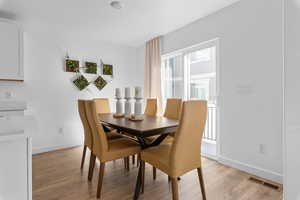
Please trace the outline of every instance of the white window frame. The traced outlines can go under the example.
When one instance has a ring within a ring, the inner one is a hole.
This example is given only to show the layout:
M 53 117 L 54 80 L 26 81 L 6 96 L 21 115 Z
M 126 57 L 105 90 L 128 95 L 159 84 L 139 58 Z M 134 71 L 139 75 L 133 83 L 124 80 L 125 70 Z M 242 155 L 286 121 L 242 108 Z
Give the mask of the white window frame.
M 219 43 L 219 39 L 218 38 L 211 40 L 198 44 L 185 48 L 174 51 L 173 52 L 161 55 L 162 64 L 167 59 L 178 56 L 181 56 L 181 63 L 184 69 L 183 68 L 184 76 L 184 90 L 183 99 L 185 100 L 189 100 L 190 94 L 190 77 L 189 67 L 187 67 L 188 63 L 186 54 L 187 55 L 196 51 L 213 47 L 217 48 L 216 49 L 216 98 L 216 102 L 218 102 L 219 90 Z M 163 69 L 164 71 L 165 66 L 163 64 L 162 69 L 162 75 L 165 75 Z M 164 77 L 162 76 L 162 84 L 164 81 Z M 164 94 L 163 97 L 164 99 Z
M 184 100 L 188 100 L 190 90 L 189 85 L 190 87 L 189 80 L 189 72 L 185 71 L 190 69 L 186 65 L 185 67 L 185 63 L 184 58 L 186 58 L 185 54 L 186 55 L 195 51 L 208 48 L 215 47 L 216 59 L 216 95 L 215 100 L 216 98 L 216 105 L 215 103 L 216 109 L 216 126 L 217 148 L 217 153 L 216 158 L 212 158 L 218 160 L 220 157 L 221 142 L 220 131 L 221 130 L 220 123 L 220 119 L 221 107 L 220 102 L 221 98 L 220 91 L 220 82 L 221 77 L 220 64 L 220 42 L 219 38 L 216 38 L 211 40 L 204 42 L 185 48 L 174 51 L 170 53 L 162 54 L 161 56 L 162 64 L 165 59 L 176 56 L 181 55 L 183 59 L 181 59 L 182 65 L 183 66 L 184 66 L 183 72 L 184 70 Z M 162 78 L 162 83 L 164 82 L 163 80 L 164 76 L 160 77 Z M 164 74 L 162 70 L 162 75 L 163 75 Z M 162 66 L 163 70 L 164 66 Z M 163 101 L 165 100 L 164 98 Z

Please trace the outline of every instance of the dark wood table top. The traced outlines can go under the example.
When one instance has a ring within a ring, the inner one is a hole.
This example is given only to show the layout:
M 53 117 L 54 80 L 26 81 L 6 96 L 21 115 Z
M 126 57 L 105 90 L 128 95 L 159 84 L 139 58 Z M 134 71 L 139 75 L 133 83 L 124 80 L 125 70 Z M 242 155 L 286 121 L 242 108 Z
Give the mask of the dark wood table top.
M 132 121 L 128 119 L 124 118 L 117 118 L 113 117 L 113 114 L 99 114 L 99 118 L 101 122 L 110 126 L 114 128 L 119 129 L 133 135 L 140 137 L 147 137 L 155 135 L 167 134 L 168 133 L 175 132 L 179 124 L 179 121 L 163 117 L 157 116 L 150 116 L 144 115 L 144 120 L 142 121 Z

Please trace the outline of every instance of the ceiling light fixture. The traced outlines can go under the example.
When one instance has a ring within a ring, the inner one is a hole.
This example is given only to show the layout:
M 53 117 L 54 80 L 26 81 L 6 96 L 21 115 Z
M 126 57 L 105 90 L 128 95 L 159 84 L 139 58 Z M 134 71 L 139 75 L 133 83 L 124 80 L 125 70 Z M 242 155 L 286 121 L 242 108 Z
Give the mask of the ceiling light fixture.
M 123 5 L 121 1 L 117 0 L 113 0 L 110 2 L 110 6 L 116 9 L 120 9 L 123 8 Z

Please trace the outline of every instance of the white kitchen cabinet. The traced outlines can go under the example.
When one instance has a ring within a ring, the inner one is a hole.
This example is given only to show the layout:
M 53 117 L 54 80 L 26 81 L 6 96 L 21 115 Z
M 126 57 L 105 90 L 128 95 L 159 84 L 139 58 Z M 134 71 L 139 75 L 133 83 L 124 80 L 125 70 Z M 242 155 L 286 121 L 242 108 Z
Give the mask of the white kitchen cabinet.
M 24 109 L 27 106 L 22 102 L 13 102 L 9 103 L 0 101 L 0 200 L 32 200 L 32 152 L 31 137 L 33 132 L 32 129 L 32 117 L 24 116 Z M 5 104 L 7 107 L 3 108 Z
M 23 58 L 23 36 L 22 32 L 17 24 L 12 21 L 6 20 L 0 18 L 0 80 L 19 81 L 24 81 Z
M 11 132 L 6 135 L 0 133 L 0 157 L 1 161 L 0 168 L 0 199 L 7 200 L 31 200 L 31 176 L 31 172 L 28 170 L 31 170 L 31 139 L 25 136 L 23 132 Z

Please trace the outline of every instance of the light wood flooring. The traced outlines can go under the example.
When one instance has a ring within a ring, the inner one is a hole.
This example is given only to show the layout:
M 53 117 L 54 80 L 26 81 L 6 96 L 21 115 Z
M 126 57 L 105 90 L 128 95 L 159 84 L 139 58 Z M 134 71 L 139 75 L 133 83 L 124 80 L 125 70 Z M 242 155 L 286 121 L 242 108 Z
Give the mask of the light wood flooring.
M 96 193 L 99 164 L 98 162 L 95 168 L 94 177 L 90 184 L 87 180 L 87 176 L 89 156 L 86 157 L 86 160 L 83 172 L 80 171 L 80 164 L 82 153 L 82 147 L 50 152 L 33 156 L 33 200 L 96 200 Z M 203 158 L 203 169 L 204 179 L 206 186 L 207 200 L 282 200 L 282 192 L 248 180 L 250 175 L 241 171 L 222 165 L 209 159 Z M 130 172 L 127 172 L 124 168 L 123 160 L 119 160 L 115 162 L 111 162 L 106 165 L 101 199 L 106 200 L 131 200 L 133 193 L 138 170 L 136 166 L 130 164 Z M 146 165 L 145 193 L 140 196 L 140 200 L 171 200 L 172 196 L 171 187 L 168 183 L 168 177 L 160 171 L 157 172 L 157 179 L 153 182 L 152 175 L 152 166 Z M 201 200 L 201 193 L 197 175 L 197 169 L 180 178 L 179 185 L 179 196 L 181 200 Z M 88 155 L 91 153 L 87 151 Z

